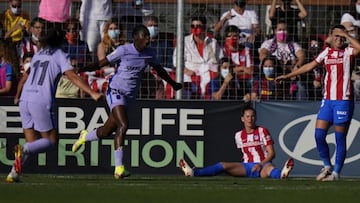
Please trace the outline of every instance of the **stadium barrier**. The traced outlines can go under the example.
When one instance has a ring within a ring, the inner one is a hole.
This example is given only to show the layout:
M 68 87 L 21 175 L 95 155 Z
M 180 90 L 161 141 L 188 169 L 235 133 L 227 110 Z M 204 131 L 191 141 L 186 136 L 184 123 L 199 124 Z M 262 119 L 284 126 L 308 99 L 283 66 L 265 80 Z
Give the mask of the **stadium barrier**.
M 237 101 L 208 102 L 198 101 L 154 101 L 138 100 L 130 110 L 129 114 L 130 124 L 126 139 L 124 161 L 129 170 L 136 174 L 181 174 L 178 164 L 179 159 L 184 157 L 192 166 L 201 167 L 221 161 L 241 161 L 241 152 L 237 150 L 234 141 L 235 132 L 241 129 L 240 113 L 244 103 Z M 53 151 L 36 156 L 25 169 L 25 173 L 75 174 L 94 173 L 112 173 L 114 164 L 112 136 L 102 140 L 88 143 L 76 153 L 71 153 L 71 146 L 78 137 L 79 131 L 83 129 L 91 130 L 101 125 L 107 119 L 108 111 L 104 102 L 95 102 L 91 100 L 71 99 L 59 99 L 56 103 L 56 115 L 60 139 L 59 144 Z M 314 137 L 314 126 L 320 102 L 263 102 L 255 103 L 258 115 L 258 124 L 267 127 L 275 140 L 276 158 L 274 162 L 277 166 L 282 167 L 284 161 L 289 157 L 294 157 L 296 166 L 292 175 L 299 176 L 313 176 L 318 173 L 321 167 L 321 162 L 317 153 Z M 7 173 L 13 162 L 13 156 L 12 148 L 15 144 L 24 142 L 18 109 L 11 100 L 1 98 L 0 103 L 0 140 L 7 147 L 0 149 L 0 173 Z M 360 103 L 356 103 L 355 112 L 347 138 L 348 146 L 348 151 L 343 170 L 343 176 L 357 176 L 360 165 L 359 137 L 360 117 Z M 327 136 L 333 161 L 335 141 L 332 128 Z

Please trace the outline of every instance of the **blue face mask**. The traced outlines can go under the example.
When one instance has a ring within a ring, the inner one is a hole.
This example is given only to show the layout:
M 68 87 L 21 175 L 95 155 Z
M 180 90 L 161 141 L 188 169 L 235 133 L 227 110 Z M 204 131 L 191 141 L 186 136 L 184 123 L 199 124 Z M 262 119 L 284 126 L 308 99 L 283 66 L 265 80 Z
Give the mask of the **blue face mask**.
M 263 67 L 263 72 L 267 78 L 268 77 L 275 75 L 274 74 L 274 68 L 272 67 Z
M 115 38 L 119 37 L 120 33 L 121 32 L 117 29 L 115 30 L 108 30 L 108 35 L 109 35 L 111 39 L 115 39 Z
M 158 34 L 158 30 L 160 29 L 156 26 L 149 26 L 151 27 L 147 27 L 149 31 L 150 35 L 150 38 L 153 38 L 157 36 Z

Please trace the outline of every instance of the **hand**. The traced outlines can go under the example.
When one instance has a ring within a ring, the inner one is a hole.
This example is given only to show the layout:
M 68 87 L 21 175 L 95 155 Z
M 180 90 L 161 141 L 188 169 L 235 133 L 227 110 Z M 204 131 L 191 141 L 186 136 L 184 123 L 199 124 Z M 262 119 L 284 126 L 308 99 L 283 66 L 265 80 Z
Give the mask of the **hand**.
M 314 88 L 320 88 L 322 86 L 320 81 L 316 80 L 314 80 L 313 83 Z
M 19 104 L 19 99 L 18 98 L 14 98 L 14 104 L 17 105 Z
M 173 89 L 176 91 L 182 89 L 183 85 L 180 83 L 174 82 L 176 83 L 172 84 Z
M 96 92 L 92 92 L 91 96 L 93 100 L 97 101 L 104 96 L 103 94 Z
M 262 169 L 262 166 L 259 162 L 258 164 L 254 165 L 252 169 L 252 172 L 259 171 Z
M 275 81 L 281 83 L 282 81 L 287 79 L 288 78 L 284 75 L 281 75 L 277 77 L 276 76 Z
M 224 82 L 228 83 L 232 80 L 233 76 L 233 75 L 229 73 L 229 75 L 228 73 L 224 79 Z

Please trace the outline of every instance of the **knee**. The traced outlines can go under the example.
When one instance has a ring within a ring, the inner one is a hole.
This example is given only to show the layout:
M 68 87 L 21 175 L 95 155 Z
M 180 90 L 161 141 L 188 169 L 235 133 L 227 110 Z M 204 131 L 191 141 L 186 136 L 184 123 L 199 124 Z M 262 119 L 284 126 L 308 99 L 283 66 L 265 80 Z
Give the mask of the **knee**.
M 327 133 L 325 129 L 317 128 L 315 130 L 315 139 L 319 141 L 324 140 L 325 140 L 326 136 L 326 132 Z

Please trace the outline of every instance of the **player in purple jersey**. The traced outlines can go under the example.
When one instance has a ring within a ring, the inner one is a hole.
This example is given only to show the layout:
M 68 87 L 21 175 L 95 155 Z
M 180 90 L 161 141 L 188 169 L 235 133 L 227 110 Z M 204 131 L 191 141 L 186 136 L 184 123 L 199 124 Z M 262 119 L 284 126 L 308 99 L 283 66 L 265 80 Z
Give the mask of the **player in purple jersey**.
M 135 43 L 120 46 L 105 58 L 97 63 L 89 65 L 88 68 L 102 67 L 107 65 L 110 63 L 118 62 L 116 73 L 110 81 L 107 93 L 107 101 L 111 111 L 109 116 L 104 125 L 90 132 L 85 130 L 81 131 L 80 135 L 77 141 L 73 144 L 72 151 L 75 152 L 86 142 L 100 139 L 108 136 L 115 132 L 114 142 L 115 148 L 114 154 L 115 160 L 115 169 L 114 174 L 115 180 L 129 175 L 123 164 L 123 149 L 126 132 L 128 128 L 128 122 L 127 107 L 135 100 L 142 74 L 148 65 L 152 67 L 156 70 L 158 75 L 171 85 L 176 90 L 182 89 L 182 84 L 178 83 L 171 79 L 167 73 L 158 62 L 152 49 L 148 47 L 150 40 L 150 34 L 147 28 L 143 25 L 138 25 L 133 30 L 132 35 Z
M 57 128 L 54 115 L 54 105 L 57 83 L 63 73 L 76 85 L 91 96 L 95 100 L 99 100 L 103 95 L 91 90 L 89 86 L 73 71 L 68 55 L 61 50 L 61 46 L 63 37 L 62 31 L 57 28 L 53 28 L 49 22 L 40 38 L 41 50 L 33 56 L 30 67 L 24 75 L 18 89 L 17 100 L 20 95 L 19 108 L 23 130 L 26 142 L 22 148 L 19 144 L 15 148 L 15 159 L 14 164 L 9 174 L 6 179 L 7 182 L 17 182 L 23 166 L 30 156 L 36 154 L 47 151 L 57 145 L 58 137 Z

